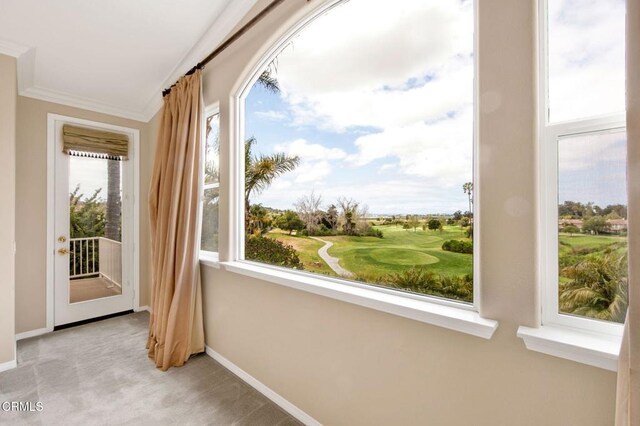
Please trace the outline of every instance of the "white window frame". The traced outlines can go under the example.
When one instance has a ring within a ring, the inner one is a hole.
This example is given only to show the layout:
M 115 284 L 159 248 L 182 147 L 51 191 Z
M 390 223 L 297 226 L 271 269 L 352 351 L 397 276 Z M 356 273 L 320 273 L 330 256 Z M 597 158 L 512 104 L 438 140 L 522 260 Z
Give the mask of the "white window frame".
M 218 115 L 218 120 L 220 120 L 219 116 L 220 112 L 219 104 L 217 102 L 206 107 L 203 114 L 202 127 L 203 142 L 201 145 L 201 160 L 199 186 L 199 208 L 198 217 L 199 215 L 198 240 L 199 258 L 201 262 L 216 267 L 218 266 L 220 246 L 216 252 L 204 250 L 201 249 L 201 239 L 204 204 L 204 192 L 208 189 L 220 188 L 220 177 L 217 183 L 204 184 L 205 177 L 206 145 L 206 122 L 207 118 L 213 115 Z
M 244 156 L 245 100 L 262 71 L 288 44 L 296 34 L 315 19 L 346 0 L 328 0 L 301 19 L 287 32 L 276 40 L 265 53 L 246 73 L 248 77 L 239 84 L 236 96 L 231 98 L 230 106 L 231 122 L 229 161 L 229 243 L 225 251 L 225 259 L 219 264 L 227 271 L 240 274 L 382 311 L 484 338 L 490 339 L 499 325 L 496 321 L 479 317 L 480 265 L 479 241 L 480 235 L 480 200 L 478 164 L 478 72 L 477 53 L 474 57 L 474 95 L 473 162 L 474 200 L 473 204 L 474 230 L 474 260 L 473 264 L 474 280 L 474 303 L 469 304 L 432 296 L 409 293 L 388 288 L 269 265 L 244 259 Z M 478 0 L 473 0 L 474 24 L 474 52 L 478 52 L 477 30 L 478 26 Z
M 548 47 L 548 0 L 539 0 L 539 47 L 538 51 L 539 77 L 538 87 L 539 171 L 539 191 L 540 213 L 539 252 L 541 288 L 542 325 L 558 326 L 615 336 L 621 336 L 623 327 L 621 324 L 559 313 L 558 286 L 558 240 L 558 142 L 563 139 L 590 133 L 603 133 L 624 130 L 626 126 L 625 113 L 614 114 L 550 123 L 549 118 L 548 72 L 549 68 Z

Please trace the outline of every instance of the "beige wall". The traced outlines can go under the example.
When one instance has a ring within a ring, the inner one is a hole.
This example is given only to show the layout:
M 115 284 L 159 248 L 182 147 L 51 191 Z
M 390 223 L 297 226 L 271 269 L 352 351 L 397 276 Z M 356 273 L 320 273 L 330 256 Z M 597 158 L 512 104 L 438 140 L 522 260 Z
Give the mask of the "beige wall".
M 208 345 L 322 423 L 332 425 L 419 424 L 442 425 L 607 425 L 612 424 L 615 393 L 615 373 L 526 350 L 516 333 L 518 325 L 534 326 L 540 322 L 536 269 L 535 170 L 535 0 L 481 0 L 479 13 L 480 131 L 481 296 L 483 315 L 501 321 L 495 336 L 490 341 L 208 267 L 203 268 L 206 340 Z M 322 2 L 284 2 L 278 9 L 204 70 L 205 103 L 221 102 L 221 230 L 221 258 L 229 260 L 229 227 L 227 178 L 234 95 L 247 71 L 284 29 Z M 268 0 L 261 0 L 251 14 L 266 6 Z M 506 229 L 511 238 L 499 239 Z
M 141 137 L 140 188 L 140 265 L 140 279 L 141 305 L 149 305 L 148 242 L 148 214 L 146 202 L 150 172 L 149 158 L 153 153 L 155 141 L 150 140 L 157 132 L 150 133 L 148 124 L 24 97 L 18 95 L 17 114 L 16 189 L 17 193 L 16 206 L 16 239 L 17 243 L 16 264 L 16 333 L 46 328 L 46 292 L 47 160 L 47 114 L 52 113 L 139 129 Z
M 15 313 L 14 309 L 15 289 L 14 249 L 15 235 L 15 209 L 16 201 L 15 197 L 16 157 L 16 127 L 15 123 L 16 111 L 17 84 L 16 75 L 16 60 L 11 57 L 0 55 L 0 202 L 0 256 L 0 364 L 15 361 Z

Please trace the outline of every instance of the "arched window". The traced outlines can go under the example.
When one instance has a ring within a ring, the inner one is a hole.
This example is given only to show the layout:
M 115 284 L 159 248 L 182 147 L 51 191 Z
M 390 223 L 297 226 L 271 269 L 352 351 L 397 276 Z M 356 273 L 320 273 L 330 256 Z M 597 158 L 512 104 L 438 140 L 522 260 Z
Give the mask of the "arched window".
M 427 295 L 472 305 L 474 301 L 474 220 L 478 200 L 474 193 L 474 17 L 472 0 L 416 0 L 397 3 L 387 1 L 353 0 L 334 3 L 292 35 L 258 73 L 256 82 L 245 89 L 241 97 L 243 116 L 240 132 L 245 146 L 243 206 L 240 210 L 244 247 L 239 259 L 287 268 L 301 274 L 315 274 L 343 284 L 379 286 L 380 290 L 419 297 Z

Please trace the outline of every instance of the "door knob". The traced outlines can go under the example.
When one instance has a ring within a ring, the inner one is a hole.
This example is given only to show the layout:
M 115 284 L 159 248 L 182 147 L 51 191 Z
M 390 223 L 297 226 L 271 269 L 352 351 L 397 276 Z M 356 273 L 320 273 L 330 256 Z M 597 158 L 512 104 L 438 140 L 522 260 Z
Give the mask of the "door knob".
M 62 236 L 58 237 L 58 242 L 59 242 L 63 243 L 67 241 L 66 240 L 65 236 Z
M 61 255 L 65 255 L 69 253 L 69 250 L 66 248 L 60 248 L 58 251 L 59 254 Z

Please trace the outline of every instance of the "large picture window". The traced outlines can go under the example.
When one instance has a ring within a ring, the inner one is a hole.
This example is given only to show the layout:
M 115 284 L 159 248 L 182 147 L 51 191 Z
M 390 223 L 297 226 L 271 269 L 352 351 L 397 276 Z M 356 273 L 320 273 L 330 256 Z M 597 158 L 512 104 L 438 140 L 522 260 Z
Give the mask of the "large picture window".
M 621 0 L 584 1 L 548 0 L 546 4 L 546 51 L 542 58 L 543 70 L 541 113 L 542 180 L 541 184 L 544 225 L 543 244 L 543 263 L 546 294 L 543 315 L 545 323 L 556 323 L 606 332 L 617 332 L 620 327 L 614 324 L 624 322 L 627 306 L 627 207 L 626 184 L 626 136 L 624 116 L 624 42 L 625 2 Z
M 245 91 L 244 118 L 245 157 L 244 198 L 245 259 L 325 276 L 473 304 L 474 211 L 477 207 L 473 188 L 474 138 L 474 17 L 472 0 L 417 0 L 403 2 L 402 7 L 390 1 L 355 0 L 340 2 L 299 30 L 259 73 L 256 82 Z

